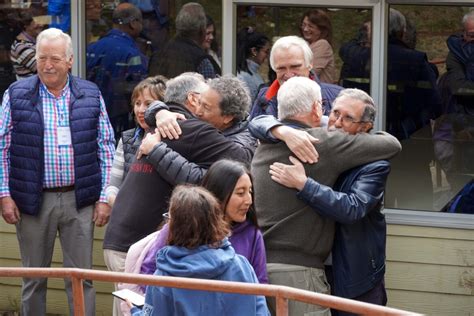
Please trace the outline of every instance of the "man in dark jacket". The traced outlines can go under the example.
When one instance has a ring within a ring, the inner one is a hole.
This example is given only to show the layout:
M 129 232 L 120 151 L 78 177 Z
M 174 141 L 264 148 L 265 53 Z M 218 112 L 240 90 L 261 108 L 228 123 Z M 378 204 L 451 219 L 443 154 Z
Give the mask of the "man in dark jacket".
M 150 61 L 149 76 L 162 75 L 168 78 L 173 78 L 185 72 L 197 72 L 201 74 L 206 78 L 213 78 L 220 73 L 219 67 L 211 56 L 206 53 L 202 47 L 206 32 L 206 16 L 203 7 L 197 3 L 187 3 L 180 10 L 176 18 L 176 36 L 163 48 L 153 54 Z
M 334 230 L 334 221 L 313 211 L 308 204 L 295 196 L 295 191 L 273 182 L 281 169 L 289 168 L 282 163 L 288 163 L 289 150 L 283 142 L 275 144 L 262 142 L 255 154 L 251 168 L 254 180 L 255 204 L 260 224 L 262 228 L 267 251 L 267 264 L 270 283 L 287 285 L 319 292 L 329 292 L 324 271 L 324 263 L 332 247 Z M 321 158 L 318 163 L 303 166 L 308 175 L 327 187 L 333 186 L 339 175 L 345 170 L 377 160 L 391 158 L 399 152 L 400 144 L 395 138 L 385 133 L 373 135 L 366 133 L 359 133 L 355 135 L 319 128 L 321 116 L 321 98 L 317 84 L 307 78 L 298 77 L 289 79 L 278 92 L 279 114 L 283 125 L 278 127 L 278 134 L 291 132 L 300 133 L 297 129 L 306 129 L 310 135 L 320 140 L 317 148 Z M 330 119 L 348 124 L 355 130 L 370 128 L 372 124 L 368 119 L 356 120 L 356 113 L 344 113 L 337 108 L 337 98 Z M 300 314 L 324 310 L 304 304 L 290 302 L 290 314 Z M 272 177 L 267 173 L 276 160 L 280 163 L 270 170 Z M 298 281 L 310 278 L 312 282 Z M 341 102 L 351 102 L 342 98 Z M 254 125 L 255 119 L 250 125 Z
M 390 169 L 390 164 L 384 160 L 374 162 L 348 170 L 340 175 L 333 189 L 307 176 L 303 166 L 297 159 L 291 159 L 292 165 L 277 163 L 271 166 L 272 179 L 283 185 L 298 190 L 297 197 L 309 205 L 319 214 L 336 222 L 335 238 L 332 250 L 332 270 L 328 271 L 332 278 L 332 293 L 338 296 L 386 306 L 387 298 L 384 284 L 385 258 L 386 224 L 382 210 L 385 185 Z M 329 130 L 339 130 L 354 135 L 358 133 L 367 133 L 372 129 L 375 116 L 375 109 L 373 99 L 362 90 L 354 89 L 347 89 L 342 91 L 336 100 L 328 122 Z M 348 313 L 333 311 L 333 315 L 352 315 Z
M 0 196 L 3 219 L 10 224 L 15 224 L 20 248 L 23 267 L 47 267 L 51 266 L 54 244 L 58 231 L 63 255 L 64 267 L 92 269 L 92 251 L 94 224 L 101 227 L 108 222 L 110 211 L 105 195 L 105 188 L 109 181 L 114 149 L 114 138 L 100 91 L 94 83 L 69 75 L 73 62 L 73 50 L 70 36 L 55 28 L 49 28 L 38 35 L 36 56 L 38 74 L 13 83 L 4 95 L 0 121 Z M 21 315 L 46 315 L 47 278 L 25 278 L 23 282 Z M 95 315 L 95 292 L 90 280 L 83 283 L 86 315 Z M 70 280 L 65 280 L 70 311 L 73 315 L 72 288 Z
M 189 109 L 200 119 L 210 124 L 219 130 L 230 141 L 241 147 L 242 151 L 241 158 L 233 156 L 233 159 L 240 160 L 249 165 L 258 143 L 248 130 L 248 123 L 245 119 L 251 101 L 248 90 L 244 83 L 234 76 L 229 75 L 212 79 L 207 82 L 207 88 L 202 91 L 197 106 L 190 106 Z M 183 183 L 200 183 L 207 169 L 189 161 L 163 144 L 154 149 L 155 155 L 161 153 L 160 164 L 157 170 L 172 183 L 176 184 Z M 159 131 L 163 138 L 176 139 L 180 137 L 181 131 L 176 119 L 186 119 L 182 114 L 170 112 L 166 104 L 161 103 L 160 105 L 151 105 L 146 114 L 146 119 L 153 127 L 157 123 Z M 155 147 L 159 142 L 150 136 L 150 141 Z

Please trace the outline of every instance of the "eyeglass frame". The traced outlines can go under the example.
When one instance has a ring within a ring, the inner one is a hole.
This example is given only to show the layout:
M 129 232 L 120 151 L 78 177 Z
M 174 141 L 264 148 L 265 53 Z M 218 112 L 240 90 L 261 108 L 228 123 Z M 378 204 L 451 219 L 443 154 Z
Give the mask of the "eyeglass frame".
M 348 115 L 342 116 L 340 112 L 337 110 L 331 110 L 329 116 L 333 115 L 336 119 L 336 121 L 340 119 L 342 123 L 347 122 L 345 123 L 353 124 L 370 123 L 370 121 L 365 121 L 361 120 L 359 121 L 355 121 L 355 119 Z M 336 111 L 337 111 L 338 115 L 336 115 Z

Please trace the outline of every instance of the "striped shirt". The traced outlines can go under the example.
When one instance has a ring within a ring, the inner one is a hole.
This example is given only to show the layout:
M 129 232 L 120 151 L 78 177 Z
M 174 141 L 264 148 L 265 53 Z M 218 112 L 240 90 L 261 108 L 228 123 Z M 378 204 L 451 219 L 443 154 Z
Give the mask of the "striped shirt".
M 39 93 L 43 107 L 44 129 L 44 173 L 43 188 L 50 188 L 74 185 L 75 180 L 74 175 L 74 153 L 72 144 L 59 144 L 59 135 L 61 128 L 69 128 L 69 108 L 71 92 L 68 81 L 60 95 L 56 98 L 41 82 Z M 98 136 L 97 140 L 98 146 L 98 156 L 100 164 L 102 179 L 102 188 L 99 202 L 106 202 L 105 189 L 110 180 L 110 175 L 114 151 L 114 140 L 113 131 L 108 118 L 105 105 L 101 96 L 100 98 L 100 112 L 98 126 Z M 9 183 L 9 152 L 11 141 L 12 124 L 9 94 L 7 90 L 4 94 L 1 111 L 0 124 L 0 198 L 10 195 L 8 183 Z
M 30 37 L 29 35 L 23 32 L 14 41 L 11 47 L 10 54 L 10 58 L 12 62 L 17 79 L 22 79 L 34 75 L 37 71 L 35 53 L 36 53 L 35 40 Z

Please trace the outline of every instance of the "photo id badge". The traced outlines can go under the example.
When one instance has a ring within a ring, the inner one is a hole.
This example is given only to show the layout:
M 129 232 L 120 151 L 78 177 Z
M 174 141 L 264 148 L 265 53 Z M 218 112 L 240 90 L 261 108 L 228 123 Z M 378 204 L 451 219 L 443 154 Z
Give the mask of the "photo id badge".
M 70 128 L 68 127 L 57 127 L 58 143 L 59 146 L 66 146 L 71 145 L 71 135 Z

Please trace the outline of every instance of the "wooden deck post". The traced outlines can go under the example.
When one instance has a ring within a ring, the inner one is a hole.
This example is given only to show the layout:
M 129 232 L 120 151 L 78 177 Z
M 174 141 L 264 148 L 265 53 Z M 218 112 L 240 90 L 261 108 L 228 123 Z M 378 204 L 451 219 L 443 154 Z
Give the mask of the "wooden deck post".
M 82 279 L 75 276 L 71 276 L 72 286 L 73 297 L 74 311 L 74 316 L 85 316 L 84 296 Z
M 288 299 L 284 297 L 280 296 L 276 296 L 276 315 L 279 316 L 288 316 Z

